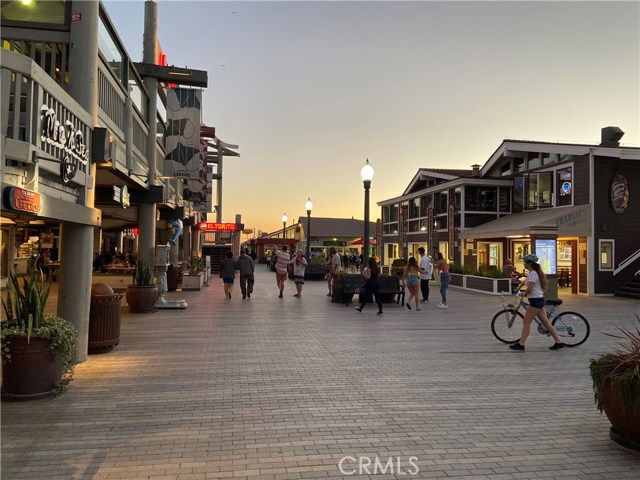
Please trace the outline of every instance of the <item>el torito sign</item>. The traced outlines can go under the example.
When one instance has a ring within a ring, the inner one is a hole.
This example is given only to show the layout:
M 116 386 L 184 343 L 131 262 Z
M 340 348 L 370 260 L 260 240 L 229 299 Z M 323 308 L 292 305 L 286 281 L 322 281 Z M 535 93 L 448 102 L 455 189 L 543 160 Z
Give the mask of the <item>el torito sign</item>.
M 198 229 L 205 232 L 211 232 L 234 231 L 242 231 L 244 228 L 244 224 L 233 223 L 215 222 L 202 222 L 198 224 Z

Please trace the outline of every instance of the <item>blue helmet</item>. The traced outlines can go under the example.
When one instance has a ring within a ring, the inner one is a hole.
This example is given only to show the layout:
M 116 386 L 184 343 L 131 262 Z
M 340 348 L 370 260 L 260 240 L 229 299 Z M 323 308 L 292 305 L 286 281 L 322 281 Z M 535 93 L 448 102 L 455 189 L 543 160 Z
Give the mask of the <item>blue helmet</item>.
M 537 256 L 533 254 L 528 254 L 523 257 L 523 260 L 526 262 L 534 263 L 538 263 L 539 260 Z

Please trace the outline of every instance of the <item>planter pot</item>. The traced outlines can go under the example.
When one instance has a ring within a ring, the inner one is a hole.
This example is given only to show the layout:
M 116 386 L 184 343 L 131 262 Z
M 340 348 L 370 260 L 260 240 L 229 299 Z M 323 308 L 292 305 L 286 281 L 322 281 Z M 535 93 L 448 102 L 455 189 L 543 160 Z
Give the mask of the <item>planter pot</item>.
M 182 275 L 182 290 L 201 290 L 204 284 L 204 274 L 205 273 L 201 272 L 196 274 L 186 274 Z
M 610 436 L 615 442 L 640 452 L 640 407 L 623 404 L 621 392 L 614 383 L 607 390 L 603 392 L 602 399 L 602 405 L 605 413 L 612 425 L 610 432 Z
M 122 293 L 111 295 L 92 295 L 91 299 L 90 308 L 88 340 L 88 353 L 102 353 L 110 350 L 119 344 L 120 338 L 121 316 L 121 300 L 124 294 Z
M 344 287 L 342 283 L 332 282 L 332 303 L 344 303 Z
M 464 283 L 464 275 L 460 274 L 451 273 L 450 276 L 451 277 L 450 286 L 452 286 L 463 287 Z
M 26 335 L 11 335 L 8 347 L 10 351 L 11 359 L 9 363 L 2 365 L 2 388 L 1 395 L 3 400 L 20 401 L 37 399 L 51 396 L 58 381 L 62 378 L 63 364 L 61 360 L 56 360 L 50 348 L 49 339 L 32 335 L 28 343 Z
M 131 285 L 127 287 L 126 298 L 130 313 L 151 313 L 155 312 L 155 303 L 158 297 L 158 290 L 156 285 L 142 286 L 137 286 Z

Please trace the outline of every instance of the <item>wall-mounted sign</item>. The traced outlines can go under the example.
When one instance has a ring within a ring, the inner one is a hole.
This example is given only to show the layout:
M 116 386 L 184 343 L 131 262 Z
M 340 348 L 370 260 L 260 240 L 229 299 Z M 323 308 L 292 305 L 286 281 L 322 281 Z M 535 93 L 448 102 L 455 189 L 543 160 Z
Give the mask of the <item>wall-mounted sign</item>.
M 9 208 L 14 210 L 37 215 L 42 211 L 43 203 L 42 196 L 38 193 L 34 192 L 17 187 L 6 187 L 4 193 L 5 205 Z
M 114 185 L 113 188 L 114 192 L 113 196 L 113 200 L 117 202 L 121 205 L 123 209 L 130 206 L 130 195 L 128 191 L 128 188 L 125 184 L 122 188 Z
M 240 231 L 244 229 L 244 224 L 231 223 L 217 222 L 199 222 L 198 225 L 198 230 L 208 232 L 217 231 Z
M 448 259 L 452 262 L 455 258 L 455 204 L 449 204 L 448 209 L 448 217 L 447 221 L 448 225 Z
M 67 183 L 74 178 L 78 170 L 79 163 L 87 166 L 89 159 L 89 152 L 82 131 L 76 128 L 72 122 L 68 120 L 63 125 L 57 118 L 55 110 L 46 105 L 42 105 L 41 110 L 41 141 L 62 149 L 61 168 L 61 176 L 64 183 Z
M 612 179 L 610 186 L 610 203 L 614 212 L 621 215 L 627 207 L 629 202 L 629 195 L 630 197 L 628 183 L 625 177 L 621 175 L 615 175 Z

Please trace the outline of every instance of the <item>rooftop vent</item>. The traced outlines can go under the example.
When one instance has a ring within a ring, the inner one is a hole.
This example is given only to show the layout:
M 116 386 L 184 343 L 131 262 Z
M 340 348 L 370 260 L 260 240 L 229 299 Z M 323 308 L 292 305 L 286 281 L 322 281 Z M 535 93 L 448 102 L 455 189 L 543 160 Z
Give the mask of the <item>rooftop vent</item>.
M 472 170 L 472 177 L 479 177 L 480 175 L 480 166 L 479 164 L 475 164 L 471 166 Z
M 607 147 L 616 147 L 620 145 L 619 140 L 623 137 L 624 133 L 620 128 L 612 126 L 601 128 L 601 142 L 600 146 Z

